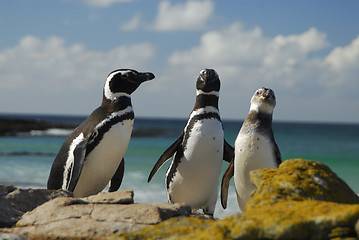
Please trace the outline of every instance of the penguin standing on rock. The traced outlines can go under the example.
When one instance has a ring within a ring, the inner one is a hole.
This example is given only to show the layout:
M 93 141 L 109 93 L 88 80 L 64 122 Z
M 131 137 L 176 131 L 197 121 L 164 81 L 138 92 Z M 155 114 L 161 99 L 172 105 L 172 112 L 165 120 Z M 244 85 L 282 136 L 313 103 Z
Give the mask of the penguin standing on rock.
M 172 162 L 166 174 L 165 183 L 169 202 L 174 203 L 178 203 L 182 202 L 187 204 L 195 210 L 202 209 L 205 214 L 213 215 L 217 199 L 219 178 L 223 159 L 230 162 L 233 157 L 234 150 L 224 139 L 223 129 L 218 106 L 220 83 L 219 77 L 215 70 L 209 69 L 205 69 L 201 71 L 196 83 L 197 93 L 195 105 L 193 110 L 190 115 L 184 130 L 177 140 L 165 151 L 156 163 L 149 176 L 148 181 L 149 182 L 161 166 L 173 156 Z
M 150 73 L 142 73 L 129 69 L 121 69 L 111 72 L 108 76 L 104 86 L 102 104 L 82 123 L 69 135 L 62 146 L 53 163 L 47 183 L 47 188 L 51 190 L 63 189 L 74 193 L 74 197 L 84 197 L 96 194 L 102 191 L 110 181 L 109 192 L 118 190 L 121 184 L 124 172 L 124 155 L 127 149 L 130 139 L 133 127 L 134 115 L 130 95 L 138 88 L 141 83 L 155 78 L 154 74 Z
M 250 199 L 251 193 L 255 188 L 254 184 L 250 182 L 249 172 L 252 170 L 264 168 L 277 168 L 282 161 L 279 149 L 275 141 L 272 129 L 272 118 L 273 110 L 276 104 L 276 99 L 274 93 L 271 89 L 261 88 L 255 92 L 251 100 L 250 111 L 241 128 L 235 142 L 235 157 L 224 174 L 221 186 L 221 201 L 223 208 L 226 208 L 227 204 L 229 182 L 234 174 L 234 181 L 237 197 L 239 207 L 242 212 L 245 210 L 246 203 Z

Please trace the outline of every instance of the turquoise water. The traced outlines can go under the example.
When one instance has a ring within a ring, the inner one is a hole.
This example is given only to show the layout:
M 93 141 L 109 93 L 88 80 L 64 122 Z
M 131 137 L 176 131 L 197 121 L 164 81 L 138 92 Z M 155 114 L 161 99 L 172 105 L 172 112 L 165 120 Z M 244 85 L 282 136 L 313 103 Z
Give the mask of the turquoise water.
M 321 124 L 286 123 L 274 123 L 273 127 L 277 143 L 281 151 L 283 160 L 293 158 L 307 158 L 325 163 L 340 177 L 347 182 L 354 191 L 359 193 L 359 125 Z M 143 137 L 133 137 L 125 157 L 125 175 L 121 189 L 134 189 L 136 202 L 167 202 L 164 182 L 165 173 L 171 162 L 166 163 L 148 185 L 147 178 L 150 171 L 160 155 L 176 139 L 186 124 L 186 120 L 150 119 L 135 119 L 135 129 L 145 129 L 149 128 L 161 131 L 161 136 Z M 0 184 L 11 184 L 18 187 L 45 188 L 49 172 L 53 161 L 65 138 L 64 136 L 43 136 L 26 135 L 13 137 L 0 137 Z M 217 217 L 223 217 L 240 211 L 237 206 L 233 182 L 230 188 L 227 210 L 223 210 L 218 200 L 215 215 Z M 225 138 L 232 146 L 242 123 L 233 121 L 224 121 Z M 83 118 L 52 117 L 56 120 L 67 122 L 80 122 Z M 222 172 L 228 166 L 224 162 Z

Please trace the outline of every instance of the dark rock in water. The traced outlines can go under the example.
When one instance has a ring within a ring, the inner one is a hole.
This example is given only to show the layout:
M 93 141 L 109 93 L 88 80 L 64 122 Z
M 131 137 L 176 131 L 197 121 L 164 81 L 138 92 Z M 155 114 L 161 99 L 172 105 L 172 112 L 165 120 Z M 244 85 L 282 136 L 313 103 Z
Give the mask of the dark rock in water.
M 50 122 L 46 121 L 38 120 L 16 119 L 0 118 L 0 136 L 15 136 L 19 134 L 20 133 L 29 132 L 33 130 L 45 130 L 53 128 L 64 129 L 73 129 L 77 126 L 73 124 L 67 124 Z
M 14 119 L 6 118 L 0 118 L 0 136 L 6 136 L 29 135 L 31 131 L 36 135 L 56 135 L 65 136 L 71 133 L 72 129 L 74 129 L 79 125 L 67 123 L 54 122 L 41 120 L 20 119 L 12 118 Z M 167 128 L 147 127 L 138 127 L 134 126 L 132 137 L 155 137 L 159 136 L 170 135 L 174 133 L 178 133 L 176 129 Z M 50 129 L 55 129 L 68 130 L 61 132 L 58 130 L 56 134 L 52 132 L 45 132 Z
M 177 130 L 175 129 L 163 128 L 145 127 L 138 127 L 134 126 L 134 128 L 132 132 L 132 137 L 154 137 L 170 135 L 177 132 Z
M 52 200 L 25 214 L 17 224 L 15 228 L 9 229 L 7 231 L 27 236 L 30 238 L 93 238 L 110 236 L 115 233 L 119 232 L 139 230 L 150 225 L 157 224 L 172 217 L 179 216 L 188 216 L 192 213 L 190 207 L 185 205 L 164 203 L 162 204 L 133 204 L 133 192 L 130 190 L 107 193 L 101 193 L 97 195 L 85 198 L 76 198 L 60 197 Z
M 295 159 L 283 162 L 278 169 L 262 169 L 251 172 L 251 179 L 258 189 L 252 193 L 252 197 L 247 204 L 247 210 L 241 214 L 233 215 L 217 221 L 188 218 L 173 218 L 154 226 L 149 227 L 133 233 L 121 233 L 112 239 L 161 239 L 165 238 L 218 239 L 345 239 L 357 239 L 356 228 L 359 233 L 359 211 L 358 196 L 339 178 L 325 165 L 317 162 L 301 159 Z
M 0 186 L 0 227 L 10 227 L 16 224 L 16 223 L 24 213 L 32 210 L 38 206 L 50 200 L 60 196 L 72 196 L 72 194 L 64 191 L 56 191 L 41 189 L 18 189 L 12 186 Z

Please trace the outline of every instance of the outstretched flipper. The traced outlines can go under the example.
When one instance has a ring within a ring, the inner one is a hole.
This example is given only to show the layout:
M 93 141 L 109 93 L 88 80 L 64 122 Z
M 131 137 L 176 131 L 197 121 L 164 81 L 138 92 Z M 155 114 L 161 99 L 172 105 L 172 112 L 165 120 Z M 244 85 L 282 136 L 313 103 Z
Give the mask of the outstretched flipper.
M 224 160 L 229 163 L 234 159 L 234 149 L 230 144 L 229 145 L 225 139 L 224 141 L 224 145 L 223 156 L 223 160 Z
M 88 138 L 85 138 L 77 145 L 73 152 L 74 157 L 72 169 L 70 170 L 72 173 L 69 180 L 67 187 L 67 191 L 73 192 L 76 186 L 83 168 L 85 158 L 86 154 L 86 150 L 88 142 Z
M 178 148 L 181 143 L 182 143 L 184 134 L 182 131 L 182 133 L 179 137 L 171 146 L 167 148 L 156 163 L 151 172 L 148 178 L 148 182 L 150 182 L 153 177 L 160 167 L 168 160 L 174 155 Z
M 226 209 L 227 205 L 228 193 L 229 184 L 230 180 L 234 175 L 234 160 L 233 158 L 223 176 L 221 186 L 221 203 L 223 208 Z
M 122 182 L 122 181 L 124 174 L 124 158 L 123 158 L 119 166 L 114 175 L 110 181 L 109 190 L 107 191 L 112 192 L 113 192 L 118 190 Z

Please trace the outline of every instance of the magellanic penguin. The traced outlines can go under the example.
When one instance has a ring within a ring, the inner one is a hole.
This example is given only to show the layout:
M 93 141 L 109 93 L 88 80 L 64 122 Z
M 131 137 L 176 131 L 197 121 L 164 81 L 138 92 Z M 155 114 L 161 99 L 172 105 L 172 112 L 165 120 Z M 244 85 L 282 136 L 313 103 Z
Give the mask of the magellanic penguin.
M 219 180 L 223 159 L 230 162 L 234 154 L 234 149 L 225 141 L 223 129 L 218 106 L 220 83 L 219 77 L 215 70 L 209 69 L 205 69 L 201 71 L 196 83 L 197 92 L 195 106 L 189 117 L 187 124 L 179 137 L 160 157 L 153 168 L 149 176 L 148 183 L 160 167 L 173 156 L 172 162 L 166 174 L 165 182 L 167 193 L 168 201 L 172 203 L 185 203 L 195 210 L 202 209 L 205 214 L 213 215 L 217 198 Z
M 156 77 L 151 73 L 142 73 L 129 69 L 118 69 L 109 74 L 105 83 L 103 91 L 103 98 L 101 106 L 92 112 L 90 116 L 73 131 L 67 138 L 62 146 L 53 163 L 47 183 L 47 188 L 51 190 L 63 189 L 72 192 L 75 197 L 84 197 L 96 194 L 102 191 L 110 181 L 109 192 L 115 191 L 120 187 L 124 172 L 124 155 L 128 146 L 133 128 L 134 114 L 131 102 L 131 94 L 138 88 L 140 84 Z
M 263 88 L 256 90 L 256 91 L 251 99 L 251 104 L 249 113 L 242 126 L 235 141 L 235 157 L 224 174 L 222 179 L 221 190 L 221 201 L 223 208 L 226 208 L 227 202 L 229 182 L 232 176 L 234 175 L 234 181 L 237 197 L 239 207 L 242 212 L 245 210 L 246 203 L 250 199 L 252 191 L 256 189 L 254 185 L 250 180 L 249 173 L 252 170 L 264 168 L 277 168 L 282 161 L 279 149 L 275 141 L 272 129 L 272 116 L 274 108 L 276 104 L 276 100 L 274 92 L 271 89 Z

